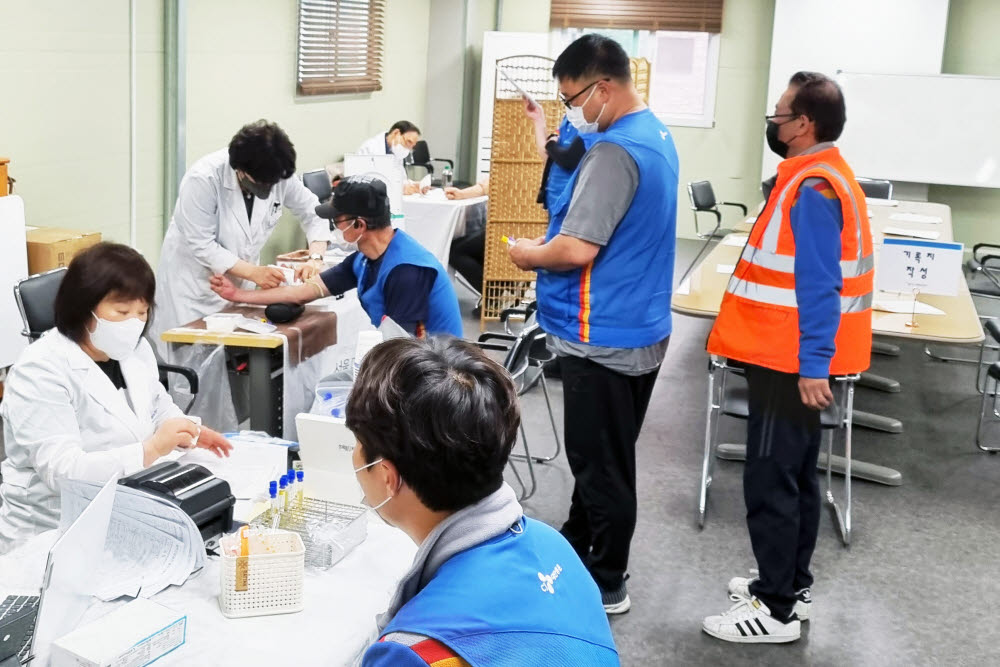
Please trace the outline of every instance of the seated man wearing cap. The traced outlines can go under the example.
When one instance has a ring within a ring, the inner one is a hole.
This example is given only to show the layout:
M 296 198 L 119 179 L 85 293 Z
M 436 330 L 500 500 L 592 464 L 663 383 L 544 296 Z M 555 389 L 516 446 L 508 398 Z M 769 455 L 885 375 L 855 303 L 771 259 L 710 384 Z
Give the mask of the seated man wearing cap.
M 315 214 L 330 221 L 330 230 L 359 249 L 342 262 L 301 284 L 260 290 L 237 289 L 226 276 L 216 275 L 211 280 L 212 289 L 226 300 L 253 304 L 302 303 L 357 288 L 361 304 L 376 328 L 386 316 L 417 337 L 439 334 L 461 337 L 463 332 L 457 297 L 445 269 L 433 254 L 404 232 L 391 227 L 389 202 L 384 182 L 370 176 L 352 176 L 341 181 L 336 187 L 331 202 L 317 207 Z

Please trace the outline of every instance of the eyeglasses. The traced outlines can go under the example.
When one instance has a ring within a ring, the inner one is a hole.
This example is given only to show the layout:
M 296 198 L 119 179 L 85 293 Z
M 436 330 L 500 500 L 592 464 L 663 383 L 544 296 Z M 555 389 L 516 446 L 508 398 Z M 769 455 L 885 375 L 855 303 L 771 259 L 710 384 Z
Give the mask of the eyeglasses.
M 342 230 L 347 228 L 340 225 L 344 225 L 348 223 L 352 224 L 360 218 L 356 215 L 355 217 L 347 218 L 340 220 L 332 219 L 331 218 L 329 222 L 330 226 L 330 230 L 333 231 L 336 229 Z
M 577 93 L 570 97 L 566 98 L 561 95 L 559 97 L 560 101 L 565 105 L 567 109 L 571 108 L 571 102 L 578 97 L 584 93 L 596 84 L 602 81 L 610 81 L 609 77 L 593 81 Z
M 800 115 L 795 113 L 790 112 L 790 113 L 779 114 L 767 115 L 764 117 L 766 122 L 770 122 L 777 118 L 788 117 L 796 117 Z

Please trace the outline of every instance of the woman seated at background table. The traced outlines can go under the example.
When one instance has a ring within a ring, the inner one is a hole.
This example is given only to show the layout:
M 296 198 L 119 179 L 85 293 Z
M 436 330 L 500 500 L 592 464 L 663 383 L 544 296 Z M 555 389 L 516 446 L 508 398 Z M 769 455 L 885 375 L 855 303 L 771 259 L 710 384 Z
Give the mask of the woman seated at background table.
M 483 288 L 484 258 L 486 223 L 485 217 L 481 216 L 467 221 L 465 234 L 453 240 L 450 247 L 449 263 L 474 289 L 481 292 Z M 445 195 L 450 200 L 475 198 L 489 195 L 489 177 L 488 175 L 475 184 L 462 189 L 451 187 L 444 188 Z M 478 317 L 479 304 L 473 315 Z
M 150 318 L 156 283 L 152 269 L 138 252 L 122 244 L 100 243 L 77 256 L 70 264 L 54 301 L 55 329 L 48 332 L 24 351 L 8 376 L 2 404 L 6 458 L 0 465 L 0 554 L 9 551 L 33 535 L 58 526 L 60 507 L 59 482 L 68 478 L 102 483 L 117 475 L 126 476 L 148 467 L 177 448 L 202 447 L 227 456 L 232 446 L 218 433 L 188 420 L 159 383 L 157 365 L 150 345 L 142 337 Z

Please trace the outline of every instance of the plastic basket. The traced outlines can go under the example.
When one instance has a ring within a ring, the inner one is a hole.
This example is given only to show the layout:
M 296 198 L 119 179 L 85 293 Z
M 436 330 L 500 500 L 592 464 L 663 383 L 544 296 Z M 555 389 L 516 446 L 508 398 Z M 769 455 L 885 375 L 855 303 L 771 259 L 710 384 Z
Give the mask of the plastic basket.
M 237 618 L 298 612 L 303 609 L 303 590 L 305 549 L 301 538 L 295 532 L 277 531 L 259 537 L 253 536 L 249 539 L 274 553 L 259 553 L 244 557 L 230 555 L 234 548 L 238 550 L 239 538 L 237 534 L 224 536 L 220 542 L 223 555 L 221 560 L 219 605 L 223 615 L 229 618 Z M 246 561 L 246 591 L 237 591 L 237 577 L 242 559 Z
M 300 536 L 305 548 L 305 564 L 311 568 L 327 570 L 344 558 L 367 538 L 367 508 L 359 505 L 350 505 L 312 498 L 304 498 L 302 506 L 293 505 L 279 514 L 278 528 L 294 532 Z M 275 525 L 272 514 L 269 509 L 251 520 L 251 526 L 267 527 Z

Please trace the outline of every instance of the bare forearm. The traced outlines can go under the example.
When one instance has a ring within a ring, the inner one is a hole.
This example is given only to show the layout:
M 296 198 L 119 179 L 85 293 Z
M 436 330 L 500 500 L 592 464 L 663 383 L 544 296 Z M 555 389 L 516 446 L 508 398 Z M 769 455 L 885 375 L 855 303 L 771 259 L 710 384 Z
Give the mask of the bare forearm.
M 525 248 L 526 256 L 531 264 L 536 268 L 541 268 L 556 271 L 568 271 L 586 266 L 593 260 L 599 250 L 598 246 L 574 238 L 558 235 L 550 241 L 536 246 Z
M 545 147 L 549 136 L 544 123 L 534 122 L 534 131 L 536 146 L 538 153 L 542 159 L 547 159 L 548 156 Z
M 239 302 L 264 305 L 276 303 L 292 303 L 303 304 L 319 298 L 321 294 L 314 283 L 309 282 L 298 285 L 287 286 L 270 289 L 248 290 L 237 290 L 233 300 Z

